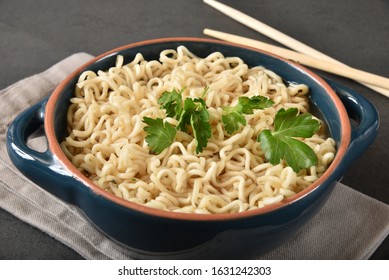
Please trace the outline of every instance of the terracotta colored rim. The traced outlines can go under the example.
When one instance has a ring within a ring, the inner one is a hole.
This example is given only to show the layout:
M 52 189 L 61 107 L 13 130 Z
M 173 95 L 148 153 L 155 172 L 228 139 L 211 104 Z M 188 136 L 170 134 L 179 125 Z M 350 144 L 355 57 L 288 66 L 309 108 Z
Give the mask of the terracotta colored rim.
M 116 48 L 100 55 L 86 63 L 77 69 L 59 84 L 50 97 L 46 105 L 45 118 L 44 122 L 46 135 L 48 140 L 49 149 L 77 180 L 82 182 L 85 186 L 91 189 L 94 193 L 122 206 L 149 215 L 167 218 L 183 220 L 204 221 L 214 221 L 231 220 L 245 218 L 270 212 L 291 204 L 312 192 L 326 180 L 333 172 L 340 163 L 347 150 L 350 142 L 351 130 L 348 116 L 343 104 L 334 91 L 323 79 L 308 69 L 300 65 L 270 53 L 249 47 L 242 46 L 237 44 L 210 39 L 185 37 L 174 37 L 170 38 L 165 38 L 149 40 L 131 44 Z M 214 43 L 243 48 L 266 54 L 281 60 L 307 73 L 323 87 L 333 101 L 339 112 L 341 125 L 341 139 L 340 144 L 337 148 L 337 152 L 333 161 L 329 167 L 321 177 L 311 185 L 297 194 L 278 203 L 261 208 L 238 213 L 220 214 L 203 214 L 179 213 L 156 209 L 136 203 L 130 202 L 109 193 L 96 185 L 78 170 L 67 158 L 61 149 L 59 144 L 56 139 L 53 122 L 55 105 L 58 99 L 65 87 L 74 77 L 78 76 L 83 69 L 101 59 L 107 56 L 126 49 L 148 45 L 161 43 L 174 42 L 180 41 Z

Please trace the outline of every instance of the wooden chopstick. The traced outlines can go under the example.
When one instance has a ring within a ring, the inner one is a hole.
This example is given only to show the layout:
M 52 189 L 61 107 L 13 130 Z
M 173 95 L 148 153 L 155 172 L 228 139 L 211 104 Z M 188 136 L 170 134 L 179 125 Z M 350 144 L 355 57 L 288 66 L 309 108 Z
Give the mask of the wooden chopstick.
M 248 46 L 266 51 L 296 62 L 308 66 L 344 77 L 354 79 L 363 82 L 389 89 L 389 79 L 357 69 L 315 58 L 293 51 L 255 40 L 210 29 L 204 29 L 204 34 L 216 38 L 226 41 L 233 42 L 243 45 Z M 385 96 L 389 97 L 389 95 Z
M 274 40 L 284 45 L 301 53 L 327 61 L 328 61 L 334 64 L 340 65 L 351 68 L 337 60 L 314 49 L 303 43 L 298 41 L 291 37 L 261 22 L 239 11 L 221 3 L 214 0 L 204 0 L 204 2 L 219 11 L 239 22 Z M 375 85 L 369 81 L 365 82 L 357 79 L 354 79 L 362 83 L 367 87 L 372 89 L 377 92 L 389 97 L 389 93 L 388 86 L 384 85 L 383 87 Z

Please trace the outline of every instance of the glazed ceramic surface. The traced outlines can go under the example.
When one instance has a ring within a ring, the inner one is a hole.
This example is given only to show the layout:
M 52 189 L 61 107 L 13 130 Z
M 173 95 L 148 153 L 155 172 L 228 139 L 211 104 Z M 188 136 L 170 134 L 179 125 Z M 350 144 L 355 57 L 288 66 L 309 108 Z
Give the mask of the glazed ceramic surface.
M 253 258 L 283 243 L 304 227 L 323 205 L 351 162 L 368 148 L 374 140 L 378 130 L 379 120 L 378 114 L 373 105 L 357 93 L 333 82 L 326 82 L 305 68 L 267 53 L 218 41 L 193 38 L 167 38 L 137 43 L 119 48 L 100 56 L 78 69 L 62 82 L 51 95 L 21 114 L 10 126 L 7 137 L 7 147 L 9 155 L 16 167 L 30 179 L 54 195 L 67 202 L 74 205 L 100 230 L 109 238 L 121 244 L 126 252 L 136 258 Z M 66 136 L 66 112 L 80 73 L 85 70 L 106 70 L 114 65 L 118 54 L 123 55 L 126 62 L 131 61 L 137 53 L 142 53 L 146 60 L 158 59 L 160 52 L 165 49 L 174 49 L 183 44 L 197 56 L 204 57 L 213 52 L 219 51 L 226 56 L 239 56 L 251 67 L 261 65 L 277 73 L 287 82 L 303 83 L 309 86 L 312 108 L 325 122 L 331 136 L 337 142 L 337 154 L 332 164 L 322 177 L 310 187 L 298 194 L 280 203 L 261 209 L 233 214 L 216 214 L 208 215 L 175 213 L 155 209 L 129 202 L 108 193 L 95 185 L 73 166 L 60 149 L 59 144 Z M 43 126 L 48 143 L 48 151 L 38 152 L 28 147 L 26 138 Z M 355 120 L 351 127 L 349 117 Z

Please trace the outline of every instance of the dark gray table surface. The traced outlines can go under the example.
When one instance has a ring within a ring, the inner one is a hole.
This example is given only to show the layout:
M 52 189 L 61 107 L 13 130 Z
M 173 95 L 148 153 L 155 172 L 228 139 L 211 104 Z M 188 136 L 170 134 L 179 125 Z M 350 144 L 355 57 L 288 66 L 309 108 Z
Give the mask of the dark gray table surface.
M 61 1 L 39 0 L 32 1 L 2 0 L 0 4 L 0 88 L 3 88 L 23 78 L 42 71 L 71 54 L 78 52 L 85 52 L 96 55 L 119 46 L 147 39 L 182 36 L 205 37 L 202 32 L 206 27 L 260 40 L 278 45 L 277 43 L 225 16 L 199 0 L 143 0 L 77 1 L 73 0 Z M 300 0 L 274 0 L 270 1 L 258 0 L 221 0 L 226 4 L 238 9 L 291 36 L 351 66 L 384 76 L 389 77 L 389 0 L 332 0 L 322 1 Z M 315 71 L 321 75 L 341 83 L 357 91 L 370 100 L 377 108 L 381 117 L 381 126 L 377 139 L 370 149 L 351 165 L 342 182 L 350 187 L 389 205 L 389 172 L 387 162 L 389 155 L 388 141 L 389 137 L 389 99 L 353 81 L 322 72 Z M 12 214 L 0 209 L 0 259 L 82 259 L 78 254 L 63 244 L 37 229 L 15 218 Z M 371 259 L 389 259 L 389 238 L 387 238 L 373 255 Z

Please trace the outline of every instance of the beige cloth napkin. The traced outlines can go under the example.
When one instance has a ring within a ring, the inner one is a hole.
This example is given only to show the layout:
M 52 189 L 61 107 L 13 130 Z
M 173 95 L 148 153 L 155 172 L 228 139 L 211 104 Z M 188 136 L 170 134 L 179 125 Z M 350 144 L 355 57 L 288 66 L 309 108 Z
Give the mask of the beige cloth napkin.
M 4 209 L 20 219 L 45 232 L 73 249 L 86 259 L 132 259 L 129 255 L 125 254 L 120 246 L 108 239 L 87 222 L 83 216 L 74 207 L 63 202 L 45 191 L 20 174 L 12 164 L 7 154 L 5 145 L 7 128 L 10 123 L 18 114 L 50 93 L 62 79 L 78 66 L 93 57 L 84 53 L 78 53 L 66 58 L 42 73 L 29 77 L 10 86 L 0 92 L 0 207 Z M 330 199 L 319 213 L 293 240 L 260 258 L 264 259 L 368 259 L 389 233 L 389 206 L 339 183 Z M 37 138 L 35 146 L 40 146 L 39 142 L 45 140 Z

